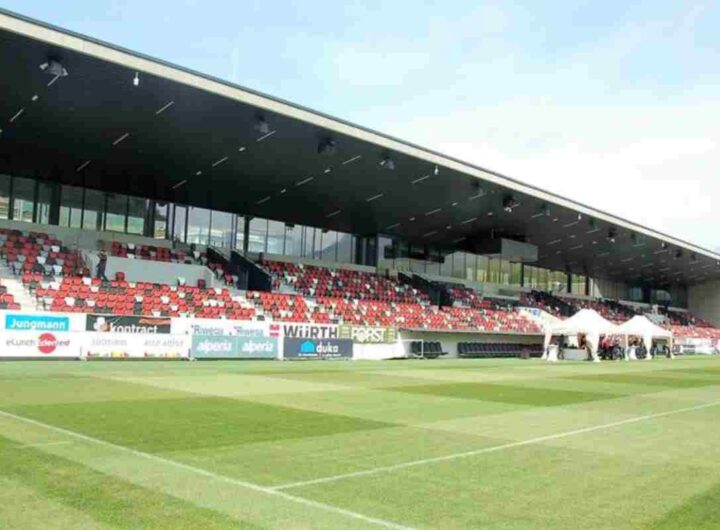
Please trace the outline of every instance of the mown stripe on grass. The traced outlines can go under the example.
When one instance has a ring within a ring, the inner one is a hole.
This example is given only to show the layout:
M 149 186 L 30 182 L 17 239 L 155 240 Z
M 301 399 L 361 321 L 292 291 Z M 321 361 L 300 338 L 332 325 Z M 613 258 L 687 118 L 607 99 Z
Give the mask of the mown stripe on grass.
M 548 407 L 565 405 L 617 398 L 618 394 L 551 389 L 541 389 L 523 386 L 515 386 L 507 384 L 458 383 L 452 384 L 417 385 L 388 388 L 384 390 L 416 394 L 428 394 L 456 398 L 498 402 L 537 407 Z
M 113 461 L 116 453 L 135 458 L 125 462 L 117 472 L 125 477 L 130 481 L 134 480 L 140 468 L 144 468 L 141 480 L 153 480 L 154 476 L 144 474 L 147 470 L 146 465 L 162 470 L 162 476 L 157 477 L 164 487 L 168 486 L 174 488 L 174 496 L 189 500 L 195 504 L 199 501 L 224 502 L 225 490 L 231 494 L 235 486 L 247 494 L 233 499 L 232 506 L 236 512 L 238 506 L 242 507 L 240 520 L 246 520 L 249 513 L 264 518 L 271 517 L 277 521 L 279 528 L 308 528 L 316 526 L 318 512 L 324 512 L 325 516 L 345 519 L 343 528 L 377 526 L 394 530 L 412 530 L 407 526 L 390 521 L 370 516 L 341 507 L 278 491 L 274 489 L 190 465 L 158 455 L 123 446 L 9 412 L 0 410 L 0 417 L 22 425 L 49 431 L 87 443 L 97 449 L 109 451 L 108 457 Z M 285 504 L 268 512 L 267 501 L 274 501 Z M 307 523 L 309 513 L 297 511 L 302 508 L 311 509 L 313 525 Z M 320 525 L 332 528 L 342 527 L 328 520 Z M 217 495 L 217 486 L 223 486 L 223 495 Z M 105 460 L 100 460 L 95 466 L 105 466 Z M 197 482 L 198 492 L 194 483 L 187 483 L 190 478 Z M 114 468 L 113 462 L 108 462 L 109 468 Z M 291 525 L 280 523 L 289 521 L 293 521 Z
M 106 475 L 74 462 L 34 449 L 19 450 L 20 445 L 0 436 L 0 470 L 4 476 L 29 487 L 50 499 L 87 514 L 95 520 L 119 528 L 195 529 L 260 528 L 245 521 L 238 521 L 213 510 L 197 507 L 168 495 L 141 487 L 117 478 Z M 23 505 L 0 506 L 0 511 L 23 510 Z M 48 521 L 48 527 L 52 528 L 52 521 Z
M 650 526 L 653 530 L 664 530 L 687 529 L 699 530 L 708 529 L 717 529 L 720 525 L 720 481 L 717 484 L 704 492 L 694 496 L 679 506 L 670 511 L 665 517 L 657 521 Z
M 176 399 L 182 397 L 192 397 L 188 393 L 176 390 L 169 390 L 141 384 L 122 382 L 92 377 L 77 377 L 57 376 L 53 375 L 45 378 L 20 378 L 0 381 L 0 406 L 7 408 L 12 406 L 69 403 L 82 403 L 108 401 L 129 401 L 153 399 Z
M 602 382 L 617 383 L 674 388 L 698 388 L 706 386 L 711 386 L 720 384 L 720 380 L 716 380 L 704 378 L 688 377 L 676 377 L 661 375 L 629 374 L 594 374 L 590 375 L 583 375 L 567 376 L 566 379 L 594 382 L 592 381 Z
M 238 445 L 250 443 L 320 436 L 338 433 L 394 427 L 394 424 L 334 414 L 329 414 L 235 399 L 204 397 L 200 398 L 152 400 L 121 402 L 97 402 L 88 407 L 85 403 L 13 407 L 12 412 L 117 444 L 149 452 L 166 452 Z

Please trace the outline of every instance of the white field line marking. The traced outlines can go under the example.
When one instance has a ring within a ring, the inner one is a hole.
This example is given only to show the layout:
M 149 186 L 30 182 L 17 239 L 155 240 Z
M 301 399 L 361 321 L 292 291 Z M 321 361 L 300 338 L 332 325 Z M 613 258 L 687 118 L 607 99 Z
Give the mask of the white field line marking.
M 18 447 L 19 449 L 30 448 L 39 448 L 43 447 L 61 445 L 66 445 L 74 443 L 70 441 L 51 441 L 49 442 L 43 442 L 27 444 L 22 445 Z
M 348 517 L 381 527 L 397 530 L 412 530 L 412 528 L 389 521 L 364 515 L 353 511 L 279 491 L 272 488 L 244 481 L 155 455 L 116 444 L 22 416 L 0 410 L 1 416 L 63 434 L 81 440 L 123 452 L 152 461 L 167 465 L 203 476 L 272 496 L 278 497 L 294 503 L 311 507 Z
M 564 438 L 658 418 L 713 407 L 720 405 L 720 401 L 701 405 L 668 411 L 660 413 L 635 417 L 610 423 L 549 435 L 534 438 L 526 440 L 498 445 L 475 450 L 391 465 L 304 481 L 283 484 L 273 487 L 274 490 L 279 490 L 332 482 L 351 478 L 368 476 L 382 473 L 386 473 L 427 464 L 447 461 L 491 453 L 513 448 L 537 444 L 548 441 Z

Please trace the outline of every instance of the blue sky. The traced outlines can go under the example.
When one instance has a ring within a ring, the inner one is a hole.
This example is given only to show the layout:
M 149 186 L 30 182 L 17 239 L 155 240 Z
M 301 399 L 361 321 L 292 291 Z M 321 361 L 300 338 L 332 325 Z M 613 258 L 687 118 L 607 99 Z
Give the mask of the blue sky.
M 159 0 L 31 2 L 24 0 L 0 0 L 2 7 L 238 83 L 427 146 L 606 210 L 709 248 L 720 248 L 720 135 L 720 2 L 655 0 L 639 2 L 574 0 L 559 2 L 428 1 L 362 2 L 295 1 Z

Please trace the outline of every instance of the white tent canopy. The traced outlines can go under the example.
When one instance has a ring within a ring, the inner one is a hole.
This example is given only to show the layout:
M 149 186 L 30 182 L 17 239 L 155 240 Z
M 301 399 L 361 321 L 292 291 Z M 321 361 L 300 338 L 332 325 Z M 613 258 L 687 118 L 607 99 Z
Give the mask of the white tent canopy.
M 618 327 L 621 334 L 626 336 L 635 336 L 642 337 L 648 350 L 652 344 L 652 339 L 664 339 L 671 341 L 673 336 L 672 332 L 657 325 L 644 316 L 637 315 Z
M 552 336 L 571 336 L 580 334 L 584 334 L 590 346 L 593 358 L 597 361 L 597 354 L 600 336 L 607 335 L 621 334 L 618 326 L 607 320 L 593 310 L 586 309 L 582 309 L 570 318 L 547 327 L 545 339 L 545 348 L 546 352 Z
M 560 321 L 549 327 L 553 335 L 570 335 L 582 333 L 587 334 L 607 335 L 619 333 L 618 326 L 607 320 L 593 310 L 583 309 L 564 321 Z

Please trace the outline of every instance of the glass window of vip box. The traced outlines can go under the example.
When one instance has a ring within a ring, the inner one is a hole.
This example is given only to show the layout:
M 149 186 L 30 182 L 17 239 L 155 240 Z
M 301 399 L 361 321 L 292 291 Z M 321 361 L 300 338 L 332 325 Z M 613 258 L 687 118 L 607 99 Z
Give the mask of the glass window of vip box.
M 266 246 L 267 230 L 268 224 L 267 219 L 257 218 L 252 218 L 249 223 L 249 234 L 248 251 L 258 253 L 265 252 Z
M 104 230 L 116 232 L 125 232 L 128 202 L 128 196 L 119 194 L 108 193 L 106 199 L 106 209 L 104 221 Z
M 37 181 L 30 179 L 14 177 L 12 185 L 12 216 L 13 220 L 29 222 L 33 222 L 33 218 L 35 194 L 36 183 Z
M 222 248 L 231 248 L 232 244 L 233 228 L 233 215 L 229 213 L 216 211 L 212 211 L 211 219 L 210 242 L 211 245 Z
M 281 255 L 285 254 L 284 246 L 285 242 L 285 224 L 279 221 L 269 220 L 267 226 L 267 242 L 266 253 L 270 254 Z
M 209 236 L 210 226 L 210 210 L 190 206 L 188 210 L 187 239 L 187 244 L 192 244 L 207 245 Z
M 102 231 L 105 205 L 105 193 L 97 190 L 86 189 L 84 195 L 82 229 Z
M 0 219 L 9 219 L 10 198 L 11 176 L 3 174 L 0 174 Z
M 38 181 L 37 186 L 35 212 L 34 214 L 36 223 L 45 224 L 50 224 L 50 211 L 54 192 L 59 191 L 59 184 L 52 182 Z
M 126 230 L 128 234 L 145 235 L 145 223 L 149 216 L 150 201 L 142 198 L 132 196 L 128 198 L 127 219 L 127 228 Z
M 175 205 L 173 208 L 174 220 L 173 218 L 172 238 L 176 241 L 185 243 L 186 239 L 187 217 L 187 207 L 182 205 Z
M 61 201 L 59 221 L 59 226 L 74 228 L 82 228 L 83 206 L 83 199 L 84 191 L 82 188 L 69 186 L 62 186 L 61 191 Z
M 161 202 L 155 202 L 155 211 L 153 219 L 153 227 L 152 236 L 157 239 L 164 239 L 168 237 L 168 232 L 169 226 L 168 226 L 170 206 L 169 204 Z

